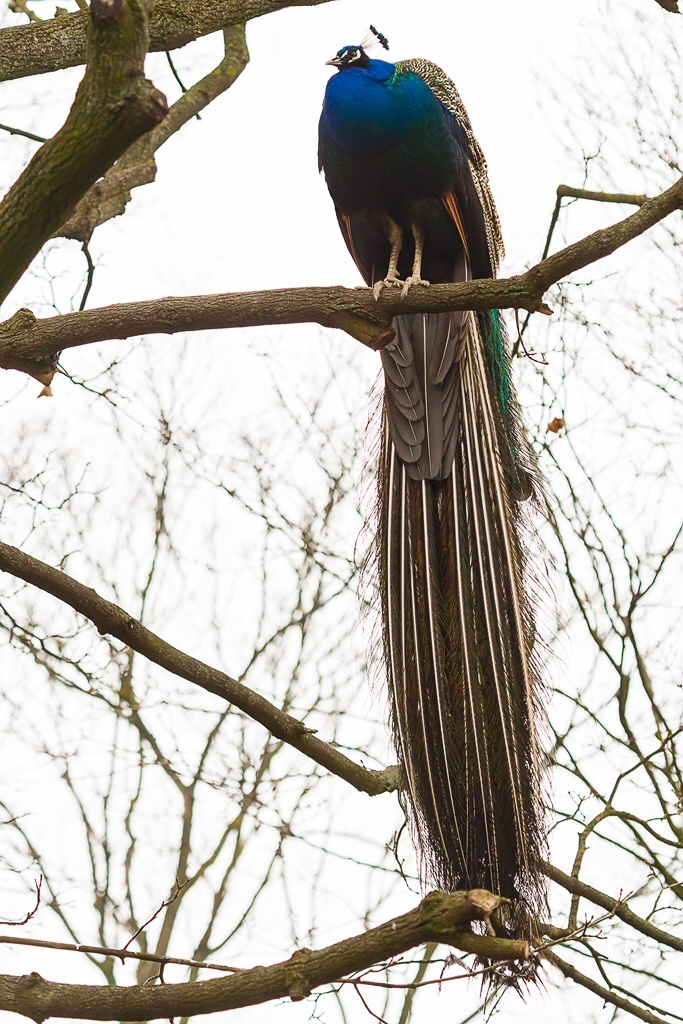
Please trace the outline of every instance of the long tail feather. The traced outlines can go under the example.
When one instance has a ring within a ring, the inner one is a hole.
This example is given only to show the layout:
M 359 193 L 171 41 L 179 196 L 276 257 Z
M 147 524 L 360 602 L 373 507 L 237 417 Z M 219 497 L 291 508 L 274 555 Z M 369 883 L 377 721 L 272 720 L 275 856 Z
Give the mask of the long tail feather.
M 383 647 L 396 748 L 406 777 L 406 799 L 426 878 L 445 889 L 484 887 L 512 901 L 505 930 L 529 936 L 546 900 L 540 867 L 544 846 L 537 733 L 541 685 L 535 654 L 536 636 L 524 534 L 529 507 L 539 495 L 534 459 L 524 432 L 510 381 L 506 342 L 498 313 L 398 317 L 396 341 L 384 352 L 386 386 L 378 501 L 378 530 L 375 554 L 380 583 Z

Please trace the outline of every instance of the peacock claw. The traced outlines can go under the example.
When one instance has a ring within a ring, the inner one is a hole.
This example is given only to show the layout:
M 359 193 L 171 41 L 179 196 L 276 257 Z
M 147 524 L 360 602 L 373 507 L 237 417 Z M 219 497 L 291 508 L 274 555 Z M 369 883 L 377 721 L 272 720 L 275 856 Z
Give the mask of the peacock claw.
M 372 289 L 375 300 L 378 301 L 382 292 L 385 287 L 402 287 L 404 283 L 398 276 L 394 275 L 394 276 L 389 275 L 384 279 L 375 282 Z
M 426 287 L 430 287 L 430 282 L 426 280 L 422 279 L 418 276 L 414 276 L 410 275 L 403 283 L 401 291 L 401 297 L 404 298 L 407 296 L 409 291 L 413 286 L 418 285 Z

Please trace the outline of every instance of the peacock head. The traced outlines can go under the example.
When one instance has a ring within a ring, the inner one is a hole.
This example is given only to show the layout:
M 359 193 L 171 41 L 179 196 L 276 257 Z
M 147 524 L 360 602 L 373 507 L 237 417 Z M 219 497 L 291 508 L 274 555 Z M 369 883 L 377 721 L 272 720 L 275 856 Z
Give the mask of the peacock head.
M 367 68 L 370 63 L 370 59 L 361 45 L 352 45 L 341 48 L 334 57 L 326 63 L 337 68 L 338 71 L 342 71 L 352 68 Z

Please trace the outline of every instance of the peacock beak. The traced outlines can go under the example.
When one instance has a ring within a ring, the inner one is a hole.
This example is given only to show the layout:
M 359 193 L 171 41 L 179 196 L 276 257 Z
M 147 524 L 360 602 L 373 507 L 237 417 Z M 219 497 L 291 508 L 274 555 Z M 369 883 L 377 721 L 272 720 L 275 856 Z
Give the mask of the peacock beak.
M 337 55 L 330 60 L 326 62 L 326 66 L 329 65 L 337 67 L 341 66 L 343 62 L 340 56 Z

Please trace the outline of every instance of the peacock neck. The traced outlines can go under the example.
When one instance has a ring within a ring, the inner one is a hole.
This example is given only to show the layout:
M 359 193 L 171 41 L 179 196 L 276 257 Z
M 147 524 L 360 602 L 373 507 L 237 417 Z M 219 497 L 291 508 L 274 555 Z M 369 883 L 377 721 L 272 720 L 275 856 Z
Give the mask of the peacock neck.
M 349 68 L 334 75 L 328 82 L 322 119 L 322 124 L 335 143 L 343 149 L 356 152 L 371 152 L 394 146 L 406 132 L 439 111 L 439 104 L 426 84 L 415 75 L 397 73 L 396 66 L 383 61 L 372 60 L 367 68 Z

